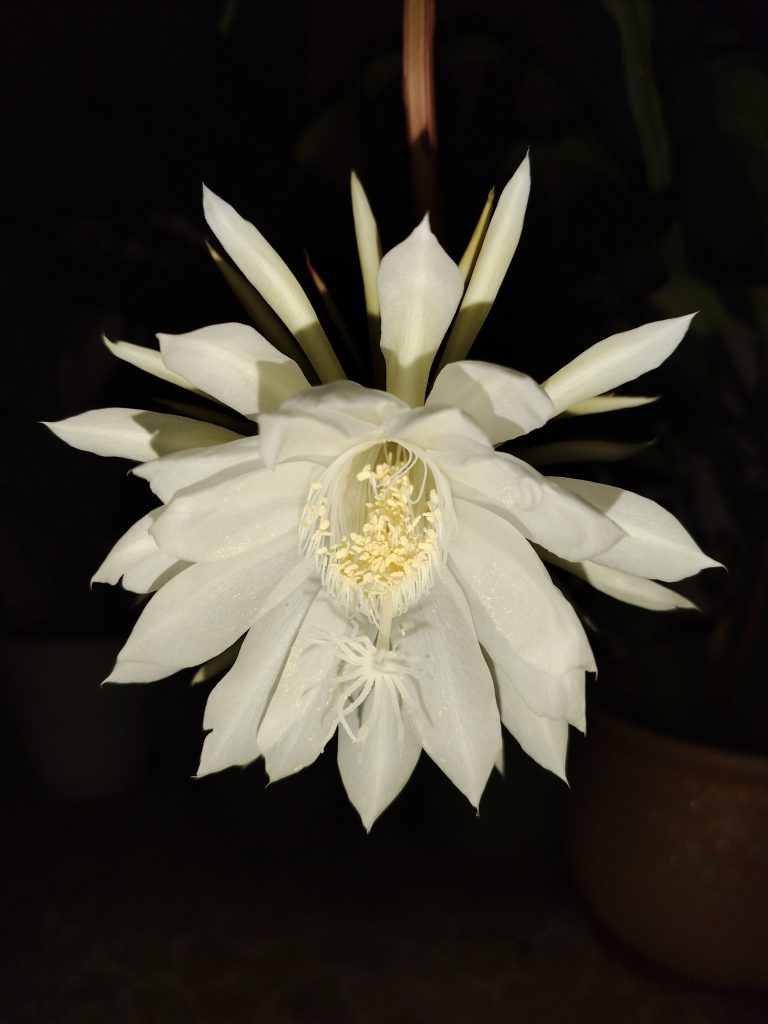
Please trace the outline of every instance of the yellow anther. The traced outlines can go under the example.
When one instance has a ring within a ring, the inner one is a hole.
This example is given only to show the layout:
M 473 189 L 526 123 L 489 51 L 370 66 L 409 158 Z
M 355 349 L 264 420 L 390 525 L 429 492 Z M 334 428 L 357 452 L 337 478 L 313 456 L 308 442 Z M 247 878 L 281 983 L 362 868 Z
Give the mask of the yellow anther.
M 380 449 L 384 456 L 372 460 L 345 478 L 337 477 L 323 484 L 324 494 L 312 484 L 302 520 L 303 545 L 314 557 L 324 585 L 337 598 L 347 605 L 364 612 L 381 627 L 382 618 L 400 614 L 430 588 L 435 567 L 442 555 L 439 524 L 438 496 L 428 466 L 409 451 L 393 444 Z

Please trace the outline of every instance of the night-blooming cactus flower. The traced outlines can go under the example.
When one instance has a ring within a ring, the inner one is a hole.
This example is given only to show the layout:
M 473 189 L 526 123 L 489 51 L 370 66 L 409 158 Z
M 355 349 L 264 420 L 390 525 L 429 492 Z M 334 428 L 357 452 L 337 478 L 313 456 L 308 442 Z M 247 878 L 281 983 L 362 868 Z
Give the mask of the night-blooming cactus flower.
M 689 604 L 658 581 L 678 580 L 715 563 L 704 555 L 674 517 L 649 499 L 606 485 L 546 476 L 497 447 L 536 429 L 561 412 L 591 413 L 641 402 L 603 394 L 658 365 L 676 348 L 691 318 L 658 321 L 599 342 L 540 385 L 521 372 L 465 358 L 509 265 L 520 234 L 529 188 L 527 158 L 501 196 L 481 243 L 461 269 L 442 249 L 426 220 L 381 259 L 375 223 L 358 179 L 353 178 L 353 208 L 369 319 L 380 324 L 387 390 L 373 390 L 347 380 L 310 303 L 293 274 L 258 231 L 208 190 L 203 197 L 207 223 L 233 261 L 303 348 L 320 383 L 312 385 L 298 364 L 249 326 L 223 323 L 177 336 L 159 335 L 159 351 L 109 342 L 114 354 L 162 378 L 218 401 L 243 417 L 240 433 L 201 420 L 130 409 L 96 410 L 50 425 L 58 437 L 83 450 L 137 461 L 134 473 L 147 481 L 161 504 L 131 527 L 111 551 L 93 579 L 152 594 L 107 681 L 150 682 L 195 665 L 230 666 L 208 699 L 200 775 L 263 758 L 273 781 L 311 764 L 336 732 L 342 782 L 367 828 L 405 785 L 423 749 L 475 806 L 502 751 L 502 722 L 533 759 L 563 777 L 569 724 L 584 729 L 584 673 L 596 669 L 579 617 L 548 575 L 542 558 L 571 570 L 618 599 L 658 610 Z M 445 340 L 442 365 L 428 389 L 433 361 Z

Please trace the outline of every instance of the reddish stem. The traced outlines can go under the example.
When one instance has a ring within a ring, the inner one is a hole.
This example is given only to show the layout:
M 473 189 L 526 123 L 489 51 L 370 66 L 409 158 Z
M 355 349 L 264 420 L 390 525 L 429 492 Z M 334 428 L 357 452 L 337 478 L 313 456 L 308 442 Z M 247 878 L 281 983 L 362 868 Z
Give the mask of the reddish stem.
M 441 224 L 437 162 L 438 141 L 434 81 L 435 0 L 404 0 L 403 17 L 403 94 L 406 116 L 408 142 L 411 155 L 412 180 L 414 204 L 418 218 L 429 212 L 433 230 L 440 234 Z

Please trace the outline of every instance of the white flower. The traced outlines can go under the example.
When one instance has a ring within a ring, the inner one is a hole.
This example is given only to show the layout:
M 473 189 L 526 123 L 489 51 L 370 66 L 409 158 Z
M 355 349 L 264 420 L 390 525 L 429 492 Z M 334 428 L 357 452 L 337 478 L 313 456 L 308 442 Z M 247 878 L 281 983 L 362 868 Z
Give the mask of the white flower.
M 380 318 L 388 391 L 371 390 L 348 381 L 300 284 L 258 231 L 208 191 L 205 216 L 224 248 L 303 347 L 322 383 L 311 387 L 300 367 L 249 326 L 224 323 L 179 336 L 159 335 L 160 352 L 109 342 L 112 352 L 143 369 L 219 401 L 244 417 L 242 433 L 183 417 L 121 408 L 94 411 L 51 425 L 56 434 L 79 449 L 133 459 L 161 504 L 132 527 L 111 551 L 93 579 L 153 594 L 119 656 L 109 682 L 148 682 L 202 663 L 231 666 L 209 696 L 200 775 L 263 758 L 272 781 L 310 765 L 336 732 L 343 784 L 367 828 L 398 793 L 424 750 L 475 806 L 502 751 L 500 722 L 545 767 L 564 777 L 568 725 L 584 729 L 584 676 L 596 668 L 584 630 L 536 551 L 623 601 L 661 610 L 690 604 L 655 580 L 673 581 L 713 565 L 669 512 L 631 492 L 578 480 L 550 478 L 495 447 L 536 429 L 561 412 L 590 413 L 641 402 L 602 394 L 656 366 L 680 343 L 690 317 L 662 321 L 602 340 L 540 386 L 520 372 L 464 358 L 505 275 L 522 227 L 529 182 L 527 159 L 500 198 L 468 282 L 423 222 L 379 262 L 377 230 L 360 184 L 353 179 L 354 212 L 369 314 Z M 452 324 L 442 365 L 425 400 L 433 359 Z

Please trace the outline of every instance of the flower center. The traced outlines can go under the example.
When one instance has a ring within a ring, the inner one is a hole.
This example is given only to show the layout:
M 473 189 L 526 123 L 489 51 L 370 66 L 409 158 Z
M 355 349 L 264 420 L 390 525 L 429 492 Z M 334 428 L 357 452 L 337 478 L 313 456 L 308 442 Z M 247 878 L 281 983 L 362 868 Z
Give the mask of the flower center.
M 324 587 L 350 611 L 360 611 L 376 624 L 387 641 L 376 646 L 387 649 L 392 617 L 402 613 L 431 588 L 435 568 L 443 558 L 442 513 L 433 475 L 427 464 L 410 451 L 391 441 L 336 461 L 310 489 L 301 522 L 301 545 L 314 559 Z

